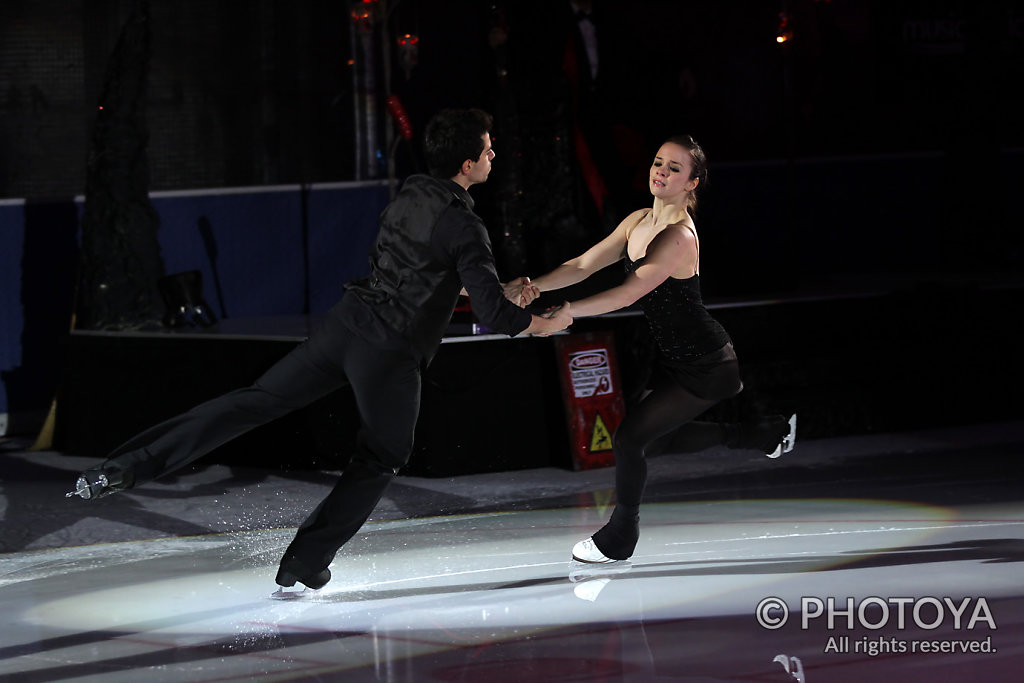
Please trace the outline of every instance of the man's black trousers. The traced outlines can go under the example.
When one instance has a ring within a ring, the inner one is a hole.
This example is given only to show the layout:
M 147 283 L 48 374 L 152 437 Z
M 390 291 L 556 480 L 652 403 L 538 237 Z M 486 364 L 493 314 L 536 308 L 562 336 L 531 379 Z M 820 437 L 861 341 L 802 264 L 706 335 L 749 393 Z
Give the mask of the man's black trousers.
M 298 559 L 314 573 L 327 566 L 339 548 L 354 535 L 371 513 L 396 471 L 406 463 L 411 452 L 420 399 L 421 364 L 411 352 L 379 348 L 350 331 L 333 310 L 312 337 L 279 361 L 249 387 L 220 396 L 138 434 L 111 453 L 106 463 L 126 473 L 125 481 L 134 487 L 185 466 L 235 437 L 304 406 L 346 385 L 351 385 L 361 419 L 354 459 L 329 495 L 301 526 L 285 557 Z

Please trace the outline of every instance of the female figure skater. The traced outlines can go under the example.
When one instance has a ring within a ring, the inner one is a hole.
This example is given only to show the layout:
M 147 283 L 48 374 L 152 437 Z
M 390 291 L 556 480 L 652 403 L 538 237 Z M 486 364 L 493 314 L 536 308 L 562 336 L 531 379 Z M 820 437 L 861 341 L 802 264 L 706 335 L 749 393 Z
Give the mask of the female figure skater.
M 699 242 L 693 218 L 697 190 L 707 177 L 707 159 L 702 149 L 691 136 L 675 136 L 664 143 L 657 152 L 649 173 L 649 188 L 653 198 L 653 207 L 633 212 L 608 236 L 581 255 L 523 286 L 546 292 L 577 283 L 605 267 L 624 259 L 627 274 L 622 284 L 570 304 L 574 317 L 592 316 L 620 309 L 639 301 L 657 346 L 658 360 L 649 391 L 621 423 L 613 437 L 617 502 L 609 522 L 592 536 L 574 545 L 573 556 L 577 561 L 597 563 L 629 559 L 639 538 L 639 508 L 646 481 L 646 456 L 652 454 L 656 440 L 670 438 L 674 452 L 692 452 L 716 446 L 760 449 L 772 458 L 793 449 L 797 417 L 772 416 L 749 424 L 723 424 L 693 421 L 712 406 L 739 393 L 742 388 L 736 355 L 728 333 L 709 313 L 702 302 L 699 280 Z

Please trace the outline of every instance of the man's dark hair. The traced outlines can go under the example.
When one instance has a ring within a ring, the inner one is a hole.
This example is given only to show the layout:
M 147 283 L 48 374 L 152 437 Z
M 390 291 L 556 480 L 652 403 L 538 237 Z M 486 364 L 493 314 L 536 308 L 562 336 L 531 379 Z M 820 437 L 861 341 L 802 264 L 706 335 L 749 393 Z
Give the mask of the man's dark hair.
M 435 114 L 427 124 L 424 135 L 424 153 L 429 172 L 432 176 L 446 179 L 455 177 L 459 172 L 465 160 L 477 161 L 484 150 L 482 136 L 489 132 L 493 121 L 491 116 L 483 110 L 473 109 L 444 109 Z

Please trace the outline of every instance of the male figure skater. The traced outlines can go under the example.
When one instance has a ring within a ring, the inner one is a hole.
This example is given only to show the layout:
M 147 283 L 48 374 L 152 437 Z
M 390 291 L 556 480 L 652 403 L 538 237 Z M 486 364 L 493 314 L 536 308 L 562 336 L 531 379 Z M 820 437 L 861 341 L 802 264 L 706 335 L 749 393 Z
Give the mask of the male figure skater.
M 371 253 L 371 275 L 346 284 L 346 293 L 313 336 L 274 365 L 251 386 L 215 398 L 139 434 L 115 450 L 103 464 L 85 471 L 77 481 L 77 495 L 90 499 L 135 486 L 182 467 L 238 435 L 306 405 L 348 383 L 352 387 L 361 420 L 355 453 L 331 492 L 303 523 L 282 558 L 276 580 L 282 588 L 299 584 L 318 590 L 330 580 L 329 564 L 340 549 L 366 521 L 393 477 L 410 457 L 419 405 L 422 371 L 434 355 L 462 290 L 469 294 L 475 313 L 488 328 L 511 335 L 550 334 L 568 327 L 572 321 L 567 304 L 537 317 L 507 299 L 497 276 L 489 238 L 481 220 L 472 211 L 474 203 L 467 189 L 487 180 L 494 154 L 489 135 L 492 118 L 482 110 L 442 110 L 426 125 L 423 148 L 431 176 L 413 175 L 381 215 L 379 233 Z M 516 303 L 529 304 L 529 292 Z

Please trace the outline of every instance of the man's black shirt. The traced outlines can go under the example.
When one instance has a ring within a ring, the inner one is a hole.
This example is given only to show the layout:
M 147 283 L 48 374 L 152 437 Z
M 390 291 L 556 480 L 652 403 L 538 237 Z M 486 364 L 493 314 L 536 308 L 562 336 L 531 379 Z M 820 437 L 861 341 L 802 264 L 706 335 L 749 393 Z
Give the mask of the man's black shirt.
M 476 315 L 488 329 L 514 336 L 530 326 L 532 315 L 505 299 L 496 271 L 490 240 L 483 222 L 473 211 L 474 201 L 467 191 L 455 182 L 414 174 L 407 180 L 399 193 L 381 214 L 379 233 L 370 255 L 371 275 L 346 284 L 347 294 L 336 308 L 351 329 L 365 339 L 389 349 L 409 348 L 426 362 L 432 358 L 449 323 L 461 289 L 467 290 Z

